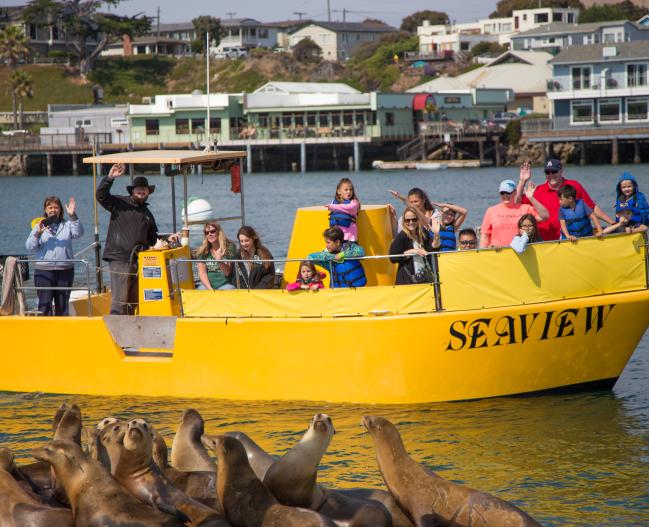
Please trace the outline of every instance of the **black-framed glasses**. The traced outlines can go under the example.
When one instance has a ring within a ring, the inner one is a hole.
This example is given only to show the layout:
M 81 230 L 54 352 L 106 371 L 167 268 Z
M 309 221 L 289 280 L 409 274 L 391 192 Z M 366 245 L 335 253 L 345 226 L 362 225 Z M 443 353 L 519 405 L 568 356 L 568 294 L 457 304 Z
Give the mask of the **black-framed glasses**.
M 418 219 L 416 218 L 404 218 L 404 223 L 414 223 L 418 222 Z

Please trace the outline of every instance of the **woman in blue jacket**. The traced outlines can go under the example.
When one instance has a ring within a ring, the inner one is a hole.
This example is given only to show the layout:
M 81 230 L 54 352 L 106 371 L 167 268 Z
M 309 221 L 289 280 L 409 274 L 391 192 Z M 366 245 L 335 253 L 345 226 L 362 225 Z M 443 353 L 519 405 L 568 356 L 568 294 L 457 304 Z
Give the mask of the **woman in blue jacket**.
M 37 262 L 34 267 L 34 283 L 36 287 L 72 287 L 74 276 L 74 263 L 64 261 L 74 259 L 71 240 L 80 238 L 84 232 L 83 228 L 76 214 L 76 201 L 73 197 L 65 207 L 69 218 L 68 222 L 63 220 L 63 206 L 59 197 L 55 196 L 50 196 L 44 199 L 44 219 L 34 226 L 26 242 L 26 247 L 29 251 L 36 252 Z M 42 315 L 68 316 L 69 306 L 70 289 L 64 290 L 55 290 L 37 289 L 38 309 Z M 54 300 L 54 311 L 51 307 Z

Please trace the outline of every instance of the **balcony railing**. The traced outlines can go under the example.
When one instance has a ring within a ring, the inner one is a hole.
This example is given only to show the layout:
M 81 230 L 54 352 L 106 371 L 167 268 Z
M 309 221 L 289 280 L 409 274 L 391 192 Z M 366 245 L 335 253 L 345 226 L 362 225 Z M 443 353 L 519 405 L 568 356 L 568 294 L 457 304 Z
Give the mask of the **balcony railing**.
M 646 78 L 630 78 L 624 73 L 618 73 L 605 76 L 594 76 L 590 79 L 584 82 L 583 79 L 571 79 L 567 78 L 551 79 L 547 80 L 547 89 L 548 93 L 596 90 L 603 92 L 620 89 L 627 89 L 640 91 L 644 94 L 649 93 L 649 84 Z

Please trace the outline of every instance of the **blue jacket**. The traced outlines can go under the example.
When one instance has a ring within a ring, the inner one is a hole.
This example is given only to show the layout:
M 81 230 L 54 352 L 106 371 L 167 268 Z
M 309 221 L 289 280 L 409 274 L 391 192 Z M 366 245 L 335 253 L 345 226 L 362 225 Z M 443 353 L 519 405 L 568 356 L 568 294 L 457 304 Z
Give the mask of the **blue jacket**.
M 561 207 L 559 210 L 559 218 L 565 220 L 567 229 L 569 234 L 576 237 L 585 237 L 593 235 L 593 228 L 589 215 L 592 214 L 592 210 L 587 206 L 583 200 L 577 200 L 575 209 L 565 208 Z M 561 238 L 565 239 L 563 232 Z
M 456 243 L 455 228 L 453 224 L 449 224 L 451 225 L 441 226 L 440 233 L 441 244 L 438 251 L 452 251 L 456 250 Z M 432 231 L 430 231 L 431 236 L 432 238 Z
M 329 223 L 330 227 L 336 226 L 347 227 L 356 222 L 356 216 L 340 211 L 331 211 L 329 214 Z M 353 201 L 349 200 L 344 200 L 341 204 L 349 204 Z M 333 200 L 331 204 L 339 204 L 340 202 Z
M 367 281 L 362 264 L 360 260 L 350 260 L 345 258 L 350 258 L 361 257 L 365 255 L 365 251 L 361 246 L 354 242 L 346 242 L 343 246 L 341 250 L 345 257 L 342 261 L 335 261 L 336 254 L 325 251 L 310 254 L 307 258 L 315 264 L 329 271 L 331 276 L 330 287 L 335 288 L 364 287 L 367 283 Z
M 37 268 L 48 270 L 55 270 L 68 269 L 74 267 L 74 264 L 70 262 L 56 262 L 56 260 L 70 260 L 74 258 L 71 240 L 80 238 L 84 232 L 83 227 L 79 219 L 62 222 L 57 224 L 55 233 L 54 235 L 48 227 L 38 238 L 39 225 L 37 224 L 32 230 L 26 241 L 26 248 L 31 252 L 36 252 L 36 259 L 41 260 L 34 265 Z
M 616 207 L 624 202 L 629 206 L 635 209 L 632 221 L 636 223 L 643 223 L 649 226 L 649 204 L 644 194 L 638 190 L 638 184 L 634 176 L 628 172 L 624 172 L 618 179 L 616 187 Z M 621 182 L 626 180 L 631 181 L 635 190 L 634 194 L 628 199 L 626 197 L 621 191 Z

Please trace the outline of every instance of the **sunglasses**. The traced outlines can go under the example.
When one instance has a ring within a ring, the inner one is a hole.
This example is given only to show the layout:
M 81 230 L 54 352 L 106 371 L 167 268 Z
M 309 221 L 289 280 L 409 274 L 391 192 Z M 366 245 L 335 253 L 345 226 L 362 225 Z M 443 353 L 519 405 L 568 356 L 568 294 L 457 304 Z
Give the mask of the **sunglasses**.
M 418 222 L 418 219 L 416 218 L 405 218 L 404 221 L 404 223 L 414 223 Z
M 557 170 L 546 170 L 545 173 L 547 175 L 555 175 L 559 173 L 559 171 Z
M 460 240 L 459 242 L 461 246 L 475 246 L 477 245 L 477 241 L 473 240 Z
M 204 231 L 204 234 L 208 235 L 211 234 L 215 234 L 219 231 L 215 229 L 210 229 L 212 230 L 208 230 Z
M 501 191 L 500 194 L 501 196 L 505 195 L 509 195 L 513 194 L 513 192 L 509 192 Z

